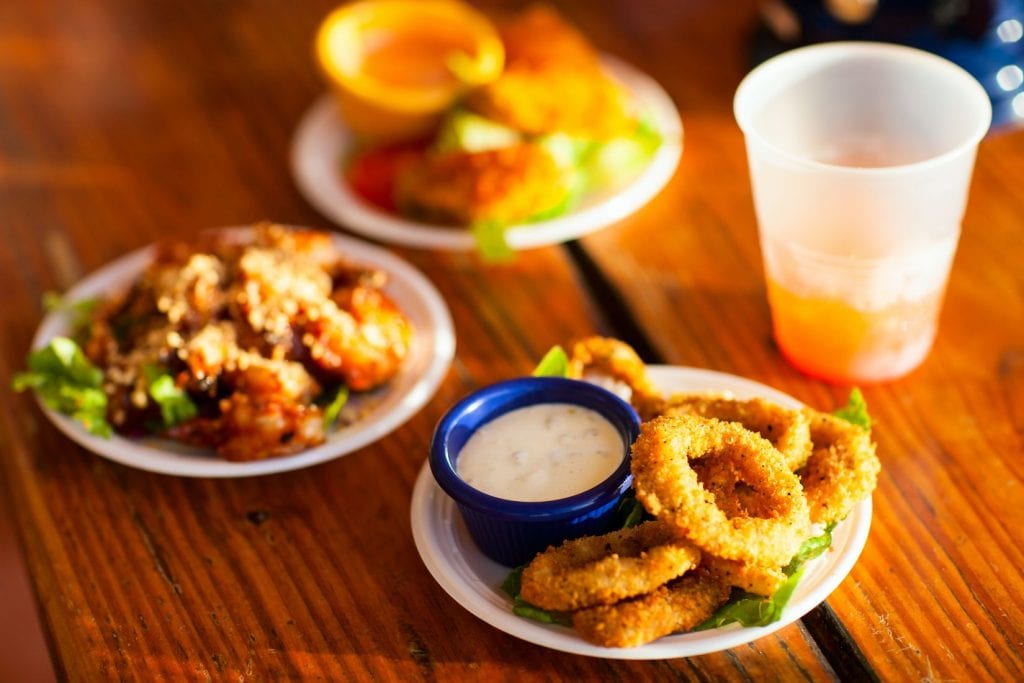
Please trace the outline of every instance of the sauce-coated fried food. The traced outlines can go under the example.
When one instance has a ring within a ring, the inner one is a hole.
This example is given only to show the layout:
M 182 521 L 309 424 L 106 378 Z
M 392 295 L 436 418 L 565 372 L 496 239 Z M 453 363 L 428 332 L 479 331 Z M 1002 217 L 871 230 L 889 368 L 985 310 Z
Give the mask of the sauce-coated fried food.
M 213 449 L 230 460 L 253 460 L 293 453 L 321 443 L 325 439 L 323 410 L 314 403 L 327 389 L 342 384 L 354 391 L 372 389 L 394 377 L 408 352 L 412 333 L 408 319 L 382 292 L 387 275 L 350 264 L 339 252 L 329 234 L 263 225 L 246 234 L 226 232 L 206 234 L 195 241 L 164 244 L 128 292 L 105 302 L 93 318 L 85 353 L 103 370 L 109 421 L 117 431 L 129 434 L 148 433 L 161 423 L 161 411 L 149 393 L 152 374 L 168 375 L 183 399 L 194 406 L 193 415 L 167 426 L 166 435 L 190 444 Z
M 585 537 L 567 541 L 536 556 L 522 573 L 521 595 L 527 601 L 545 609 L 567 611 L 598 605 L 608 605 L 629 597 L 649 592 L 696 566 L 700 560 L 700 551 L 687 541 L 681 540 L 673 527 L 653 520 L 635 527 L 599 536 Z
M 403 168 L 396 185 L 397 203 L 406 213 L 429 221 L 465 225 L 489 221 L 511 224 L 525 221 L 554 208 L 565 200 L 568 190 L 564 176 L 549 153 L 539 146 L 532 144 L 519 144 L 513 146 L 478 152 L 453 151 L 427 155 Z
M 749 430 L 756 432 L 769 441 L 784 455 L 788 468 L 795 471 L 805 464 L 811 452 L 811 442 L 808 417 L 804 411 L 788 409 L 763 399 L 757 398 L 743 400 L 695 394 L 679 394 L 669 398 L 661 410 L 661 414 L 688 414 L 739 423 Z
M 811 411 L 811 424 L 810 431 L 813 444 L 813 451 L 805 466 L 799 473 L 808 502 L 812 522 L 829 524 L 843 520 L 859 501 L 871 494 L 876 485 L 880 466 L 869 432 L 858 426 L 831 415 Z
M 809 534 L 810 524 L 806 499 L 802 492 L 799 478 L 788 469 L 782 456 L 769 442 L 738 424 L 686 415 L 658 417 L 644 424 L 632 450 L 632 469 L 637 497 L 651 514 L 671 524 L 703 550 L 723 558 L 777 566 L 786 565 Z M 690 461 L 708 458 L 725 457 L 731 462 L 744 482 L 766 498 L 771 513 L 765 516 L 747 515 L 729 516 L 701 484 Z
M 606 139 L 629 131 L 637 124 L 628 107 L 628 98 L 620 86 L 609 78 L 602 69 L 597 54 L 584 37 L 550 8 L 535 5 L 499 28 L 506 50 L 505 72 L 497 80 L 471 93 L 468 99 L 469 106 L 483 116 L 531 135 L 559 132 L 591 139 Z
M 606 647 L 635 647 L 678 631 L 689 630 L 711 617 L 717 608 L 727 601 L 731 588 L 709 574 L 699 571 L 690 573 L 650 593 L 609 606 L 600 606 L 579 611 L 573 615 L 573 626 L 584 639 L 594 644 Z

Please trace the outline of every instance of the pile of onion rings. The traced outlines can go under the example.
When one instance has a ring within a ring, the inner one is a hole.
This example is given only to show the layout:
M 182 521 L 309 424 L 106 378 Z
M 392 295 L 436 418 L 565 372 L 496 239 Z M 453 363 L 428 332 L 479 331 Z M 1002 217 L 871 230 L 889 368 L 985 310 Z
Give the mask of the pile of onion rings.
M 602 384 L 629 400 L 645 420 L 632 447 L 631 462 L 636 496 L 652 520 L 631 529 L 569 541 L 540 553 L 522 572 L 521 597 L 538 607 L 571 613 L 573 626 L 586 641 L 608 647 L 633 647 L 701 624 L 729 599 L 731 588 L 770 597 L 790 576 L 786 568 L 805 541 L 845 518 L 856 504 L 875 489 L 880 465 L 868 430 L 838 417 L 808 409 L 792 410 L 761 399 L 744 400 L 700 394 L 662 395 L 647 375 L 645 366 L 631 347 L 617 340 L 592 336 L 570 346 L 569 376 Z

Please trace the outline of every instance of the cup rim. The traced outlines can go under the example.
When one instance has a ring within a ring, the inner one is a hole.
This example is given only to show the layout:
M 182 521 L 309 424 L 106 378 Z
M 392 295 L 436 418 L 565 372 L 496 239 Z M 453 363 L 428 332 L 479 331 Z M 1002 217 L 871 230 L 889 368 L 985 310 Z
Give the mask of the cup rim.
M 640 419 L 634 408 L 615 394 L 597 385 L 585 381 L 558 377 L 535 377 L 531 376 L 502 381 L 472 392 L 452 406 L 440 420 L 432 438 L 429 459 L 432 472 L 440 488 L 461 506 L 510 520 L 525 521 L 552 521 L 571 518 L 603 506 L 622 495 L 632 484 L 630 448 L 640 431 Z M 624 455 L 622 461 L 608 477 L 592 487 L 573 495 L 549 501 L 514 501 L 489 494 L 472 487 L 458 476 L 448 445 L 448 439 L 454 427 L 475 411 L 482 409 L 494 417 L 482 420 L 483 424 L 509 411 L 499 409 L 525 392 L 538 399 L 516 407 L 546 403 L 573 403 L 595 410 L 611 421 L 619 433 L 625 432 Z M 545 396 L 553 389 L 563 391 L 572 388 L 572 399 L 549 399 Z M 491 408 L 482 408 L 486 403 L 495 400 L 502 401 Z
M 786 51 L 763 62 L 750 71 L 742 80 L 736 90 L 733 101 L 734 118 L 746 138 L 754 141 L 792 164 L 809 169 L 860 175 L 886 175 L 917 171 L 940 164 L 977 146 L 990 128 L 992 117 L 991 101 L 983 86 L 967 71 L 950 60 L 923 50 L 899 44 L 870 41 L 836 41 L 805 46 Z M 957 145 L 935 156 L 905 164 L 876 167 L 855 167 L 816 161 L 786 150 L 770 142 L 754 130 L 751 120 L 755 110 L 750 105 L 754 81 L 765 77 L 772 71 L 782 68 L 786 62 L 805 58 L 808 53 L 845 53 L 856 56 L 879 55 L 906 61 L 916 61 L 945 71 L 959 82 L 965 91 L 973 92 L 984 112 L 976 128 Z

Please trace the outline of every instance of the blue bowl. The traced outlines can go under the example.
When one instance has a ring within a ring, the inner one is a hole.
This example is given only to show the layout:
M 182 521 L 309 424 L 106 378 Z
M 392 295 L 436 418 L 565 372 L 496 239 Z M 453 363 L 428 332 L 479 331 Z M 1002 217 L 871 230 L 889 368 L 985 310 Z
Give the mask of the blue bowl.
M 629 448 L 640 432 L 640 419 L 632 407 L 613 393 L 587 382 L 551 377 L 526 377 L 494 384 L 470 394 L 450 409 L 442 418 L 433 435 L 430 457 L 431 470 L 440 487 L 454 500 L 474 541 L 484 554 L 503 565 L 514 567 L 529 561 L 537 553 L 566 539 L 607 532 L 617 524 L 618 503 L 631 484 Z M 533 502 L 512 501 L 487 494 L 469 485 L 458 476 L 456 466 L 459 453 L 474 432 L 483 425 L 512 410 L 540 403 L 569 403 L 594 410 L 609 420 L 622 437 L 624 458 L 613 474 L 596 486 L 573 496 L 553 501 Z

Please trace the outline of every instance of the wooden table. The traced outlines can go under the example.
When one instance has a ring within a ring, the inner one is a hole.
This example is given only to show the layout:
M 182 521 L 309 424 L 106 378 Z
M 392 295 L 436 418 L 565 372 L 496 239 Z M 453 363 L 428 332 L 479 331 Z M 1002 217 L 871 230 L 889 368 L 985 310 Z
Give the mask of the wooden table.
M 434 425 L 447 406 L 474 387 L 524 373 L 550 345 L 597 331 L 626 339 L 649 361 L 709 368 L 756 379 L 823 409 L 843 402 L 847 390 L 807 379 L 784 362 L 772 343 L 742 139 L 731 115 L 731 94 L 745 70 L 745 36 L 755 17 L 752 2 L 566 2 L 563 10 L 603 48 L 649 72 L 673 95 L 685 120 L 687 149 L 674 180 L 649 206 L 615 227 L 568 245 L 527 251 L 509 266 L 486 266 L 470 255 L 395 249 L 429 276 L 449 301 L 459 341 L 455 364 L 435 398 L 409 423 L 372 446 L 323 466 L 276 476 L 230 480 L 180 479 L 121 467 L 74 446 L 44 419 L 30 397 L 3 392 L 0 418 L 3 470 L 58 674 L 74 679 L 561 679 L 769 679 L 1020 680 L 1024 675 L 1024 503 L 1024 228 L 1024 134 L 996 134 L 981 144 L 970 204 L 936 345 L 925 365 L 903 381 L 867 388 L 882 469 L 870 539 L 851 575 L 819 608 L 776 634 L 730 651 L 674 661 L 628 662 L 583 658 L 537 647 L 497 631 L 460 607 L 433 581 L 417 555 L 410 533 L 409 500 Z M 314 226 L 329 225 L 298 194 L 287 170 L 290 136 L 299 117 L 324 88 L 311 61 L 311 37 L 330 2 L 6 2 L 0 10 L 0 267 L 3 378 L 20 368 L 40 316 L 40 297 L 140 245 L 209 227 L 270 219 Z

